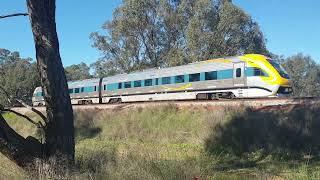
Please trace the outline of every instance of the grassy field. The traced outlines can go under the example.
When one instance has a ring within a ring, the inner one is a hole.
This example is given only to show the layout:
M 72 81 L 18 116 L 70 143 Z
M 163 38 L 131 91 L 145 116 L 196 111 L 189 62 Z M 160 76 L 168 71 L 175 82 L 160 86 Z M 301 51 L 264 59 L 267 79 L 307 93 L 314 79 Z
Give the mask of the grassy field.
M 130 109 L 117 109 L 112 111 L 84 110 L 75 112 L 76 136 L 76 165 L 75 172 L 71 173 L 70 177 L 76 179 L 212 179 L 320 179 L 320 167 L 319 160 L 320 122 L 316 122 L 320 116 L 319 106 L 276 108 L 257 110 L 239 108 L 187 107 L 179 108 L 173 105 L 168 106 Z M 12 127 L 25 136 L 32 135 L 41 139 L 41 132 L 31 125 L 9 113 L 4 115 Z M 0 177 L 9 177 L 24 178 L 29 175 L 17 167 L 4 157 L 0 155 Z

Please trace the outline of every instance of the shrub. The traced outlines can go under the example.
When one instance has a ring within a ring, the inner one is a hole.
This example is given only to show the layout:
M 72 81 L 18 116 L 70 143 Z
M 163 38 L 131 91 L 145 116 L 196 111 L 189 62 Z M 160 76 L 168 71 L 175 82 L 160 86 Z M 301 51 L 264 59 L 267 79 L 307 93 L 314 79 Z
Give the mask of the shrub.
M 301 158 L 303 154 L 316 155 L 318 154 L 320 145 L 320 105 L 315 105 L 311 107 L 306 106 L 302 107 L 295 107 L 289 111 L 284 111 L 273 109 L 270 111 L 266 110 L 260 111 L 256 111 L 252 109 L 246 109 L 241 112 L 233 113 L 224 120 L 217 124 L 211 127 L 212 128 L 210 136 L 205 141 L 205 149 L 210 154 L 230 153 L 239 156 L 258 151 L 262 151 L 265 154 L 277 154 L 284 155 L 288 157 L 292 156 Z

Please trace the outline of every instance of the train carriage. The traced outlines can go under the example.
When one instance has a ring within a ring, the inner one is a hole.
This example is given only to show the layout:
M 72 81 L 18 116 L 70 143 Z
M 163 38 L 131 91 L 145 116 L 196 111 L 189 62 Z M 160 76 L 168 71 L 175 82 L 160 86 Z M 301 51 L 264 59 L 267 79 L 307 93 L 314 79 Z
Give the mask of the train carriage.
M 174 100 L 210 99 L 227 98 L 246 98 L 269 97 L 282 96 L 290 94 L 292 90 L 289 84 L 289 77 L 283 68 L 277 63 L 266 56 L 255 54 L 248 55 L 216 59 L 192 63 L 186 65 L 167 68 L 148 69 L 144 71 L 118 75 L 99 79 L 94 79 L 72 82 L 68 83 L 72 104 L 105 103 L 147 101 Z M 41 88 L 37 88 L 33 99 L 42 98 Z M 40 101 L 35 101 L 34 105 L 38 105 Z
M 98 78 L 94 79 L 89 79 L 80 81 L 68 82 L 68 88 L 72 104 L 88 104 L 99 103 L 99 85 L 100 79 Z

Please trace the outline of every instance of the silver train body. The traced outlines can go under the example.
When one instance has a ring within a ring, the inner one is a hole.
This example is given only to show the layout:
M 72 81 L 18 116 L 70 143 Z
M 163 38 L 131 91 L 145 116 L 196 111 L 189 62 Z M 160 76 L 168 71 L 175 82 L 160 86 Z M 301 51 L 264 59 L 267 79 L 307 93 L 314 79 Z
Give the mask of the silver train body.
M 288 83 L 288 77 L 281 76 L 281 73 L 275 74 L 279 69 L 271 67 L 267 57 L 260 55 L 248 55 L 242 56 L 198 62 L 186 65 L 159 69 L 153 69 L 127 74 L 122 74 L 110 77 L 91 79 L 79 81 L 68 82 L 69 91 L 72 104 L 92 104 L 105 103 L 128 102 L 154 101 L 173 100 L 213 99 L 224 98 L 246 98 L 269 97 L 280 96 L 290 94 L 291 89 Z M 40 106 L 45 104 L 41 87 L 35 89 L 33 99 L 33 106 Z

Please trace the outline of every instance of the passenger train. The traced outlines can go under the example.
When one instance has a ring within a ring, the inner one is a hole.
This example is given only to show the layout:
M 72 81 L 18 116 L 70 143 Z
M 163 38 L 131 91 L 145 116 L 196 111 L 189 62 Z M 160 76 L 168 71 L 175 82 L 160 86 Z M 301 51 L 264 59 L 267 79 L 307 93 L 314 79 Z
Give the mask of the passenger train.
M 289 83 L 290 79 L 287 73 L 279 63 L 263 55 L 255 54 L 248 54 L 241 56 L 224 58 L 208 60 L 175 67 L 150 69 L 139 72 L 135 72 L 128 74 L 122 74 L 109 77 L 90 79 L 80 81 L 68 82 L 69 91 L 72 104 L 88 104 L 130 102 L 152 101 L 171 100 L 182 100 L 232 98 L 249 98 L 285 96 L 293 92 Z M 41 87 L 37 87 L 32 98 L 33 106 L 40 106 L 45 104 Z

